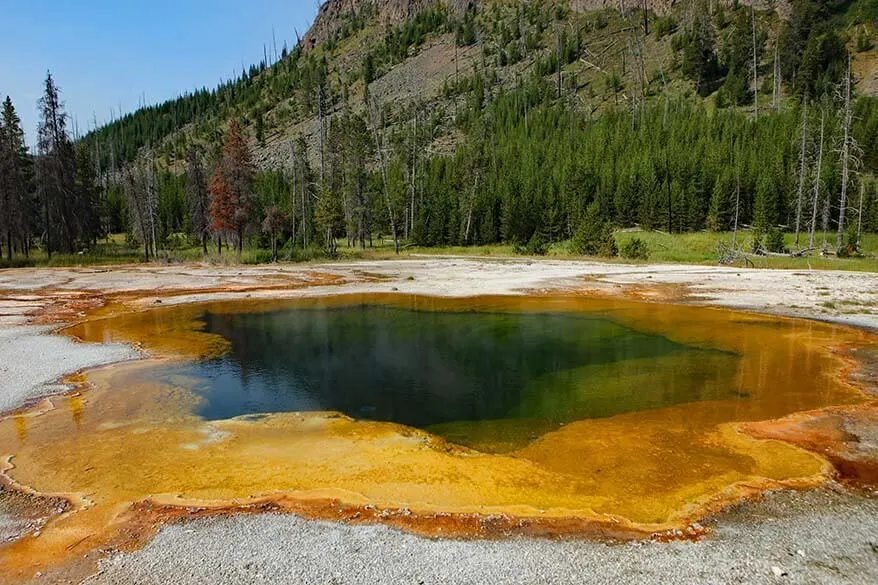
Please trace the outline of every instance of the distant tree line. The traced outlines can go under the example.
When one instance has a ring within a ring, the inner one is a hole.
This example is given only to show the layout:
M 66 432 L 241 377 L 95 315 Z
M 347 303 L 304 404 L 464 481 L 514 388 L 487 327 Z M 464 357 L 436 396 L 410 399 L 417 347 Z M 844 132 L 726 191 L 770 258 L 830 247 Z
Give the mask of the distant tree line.
M 44 94 L 39 103 L 40 116 L 36 154 L 29 153 L 20 121 L 11 99 L 7 97 L 4 104 L 0 135 L 0 231 L 7 259 L 11 259 L 13 251 L 28 256 L 36 239 L 49 257 L 55 252 L 73 253 L 93 245 L 104 231 L 101 224 L 102 203 L 92 154 L 87 145 L 74 143 L 68 129 L 68 118 L 62 106 L 58 89 L 50 73 L 45 80 Z
M 702 94 L 716 93 L 713 104 L 664 89 L 647 100 L 650 82 L 625 90 L 622 77 L 607 76 L 608 106 L 596 117 L 576 106 L 576 83 L 562 83 L 561 70 L 582 53 L 582 32 L 557 29 L 554 46 L 543 44 L 549 30 L 565 17 L 561 8 L 549 10 L 536 3 L 466 12 L 459 20 L 433 9 L 386 33 L 366 56 L 358 75 L 367 80 L 406 56 L 437 31 L 453 32 L 458 45 L 493 42 L 483 54 L 507 64 L 536 52 L 540 55 L 515 87 L 499 84 L 491 67 L 481 66 L 458 78 L 444 90 L 455 103 L 451 126 L 442 111 L 384 105 L 367 91 L 356 108 L 347 94 L 347 81 L 331 77 L 326 52 L 287 51 L 270 67 L 266 59 L 234 81 L 137 112 L 73 141 L 53 76 L 46 77 L 35 153 L 29 152 L 11 99 L 4 101 L 0 150 L 0 250 L 27 255 L 35 244 L 49 254 L 81 252 L 109 234 L 126 233 L 148 260 L 173 247 L 230 248 L 240 254 L 247 245 L 269 250 L 272 258 L 292 258 L 312 247 L 334 254 L 340 242 L 363 248 L 382 240 L 428 246 L 511 243 L 538 254 L 550 243 L 568 241 L 575 253 L 615 255 L 614 228 L 639 227 L 670 232 L 752 230 L 751 243 L 757 249 L 778 250 L 781 231 L 793 231 L 800 249 L 844 249 L 866 231 L 878 231 L 878 99 L 855 96 L 847 44 L 828 23 L 833 8 L 822 0 L 794 0 L 801 11 L 781 27 L 780 38 L 771 49 L 759 13 L 745 7 L 698 11 L 684 26 L 668 17 L 630 21 L 630 28 L 658 36 L 672 34 L 681 70 Z M 285 144 L 289 154 L 282 168 L 257 170 L 250 149 L 266 140 L 262 108 L 273 100 L 300 118 L 316 116 L 319 144 L 309 147 L 301 135 Z M 169 162 L 166 136 L 184 124 L 204 125 L 213 138 L 205 143 L 178 132 L 172 139 L 186 156 Z M 350 18 L 330 41 L 337 44 L 364 26 L 362 18 Z M 455 135 L 452 148 L 433 153 L 437 136 Z M 837 231 L 837 238 L 814 242 L 817 232 Z M 596 16 L 587 26 L 600 29 L 608 24 Z M 781 107 L 781 88 L 793 95 Z

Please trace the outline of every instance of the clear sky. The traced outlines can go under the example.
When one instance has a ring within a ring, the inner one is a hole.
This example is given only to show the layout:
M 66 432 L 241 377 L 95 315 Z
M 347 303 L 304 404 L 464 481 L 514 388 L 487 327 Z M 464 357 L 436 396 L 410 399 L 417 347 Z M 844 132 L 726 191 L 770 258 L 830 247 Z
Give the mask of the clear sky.
M 263 58 L 263 44 L 272 52 L 272 31 L 276 36 L 278 54 L 286 40 L 291 48 L 295 43 L 297 29 L 302 36 L 316 13 L 316 2 L 311 0 L 11 0 L 3 3 L 0 43 L 0 99 L 11 96 L 22 119 L 28 144 L 34 144 L 38 116 L 37 105 L 47 70 L 51 70 L 59 87 L 68 112 L 83 133 L 92 126 L 95 116 L 99 123 L 107 121 L 114 113 L 133 111 L 145 99 L 147 103 L 157 103 L 202 86 L 211 87 Z

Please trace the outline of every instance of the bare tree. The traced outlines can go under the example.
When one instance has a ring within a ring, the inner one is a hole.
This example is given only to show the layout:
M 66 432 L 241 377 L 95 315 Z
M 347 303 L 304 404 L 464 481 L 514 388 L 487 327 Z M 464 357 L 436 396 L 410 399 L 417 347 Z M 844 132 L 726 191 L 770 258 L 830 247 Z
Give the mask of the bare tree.
M 759 108 L 758 99 L 759 95 L 758 78 L 757 40 L 756 29 L 756 21 L 755 10 L 751 5 L 752 29 L 752 59 L 753 79 L 754 105 L 755 117 L 758 121 L 759 115 Z
M 561 100 L 562 92 L 562 73 L 563 69 L 562 60 L 562 40 L 559 23 L 555 23 L 556 50 L 557 60 L 557 99 Z
M 797 197 L 795 235 L 795 244 L 799 246 L 802 216 L 803 198 L 804 192 L 807 163 L 806 159 L 807 153 L 806 149 L 808 136 L 807 118 L 808 106 L 807 95 L 803 103 L 802 116 L 801 145 L 799 159 L 799 183 Z
M 277 263 L 278 257 L 278 235 L 285 221 L 284 215 L 275 204 L 266 208 L 264 218 L 262 224 L 262 232 L 270 236 L 272 255 L 272 261 Z
M 290 149 L 291 165 L 293 169 L 293 186 L 294 204 L 299 204 L 299 214 L 301 221 L 300 232 L 302 236 L 302 242 L 303 248 L 307 248 L 310 243 L 311 226 L 309 222 L 311 215 L 313 194 L 311 180 L 311 170 L 308 161 L 307 145 L 305 139 L 300 135 L 297 140 L 290 142 Z M 295 224 L 294 226 L 294 238 L 295 236 Z
M 143 169 L 129 167 L 123 170 L 125 189 L 128 200 L 134 234 L 144 245 L 144 259 L 149 263 L 154 245 L 152 241 L 153 235 L 154 218 L 156 210 L 153 206 L 153 202 L 149 194 L 148 183 L 148 172 Z
M 157 233 L 157 219 L 159 202 L 159 198 L 156 177 L 156 169 L 154 156 L 150 152 L 147 174 L 147 182 L 146 186 L 147 204 L 149 212 L 148 216 L 149 222 L 150 236 L 150 240 L 152 244 L 153 258 L 157 258 L 158 254 Z
M 295 246 L 297 235 L 297 225 L 296 210 L 298 191 L 298 166 L 295 154 L 295 149 L 294 142 L 291 140 L 289 144 L 290 154 L 290 160 L 289 164 L 292 171 L 291 188 L 291 194 L 290 223 L 292 230 L 292 240 Z M 304 205 L 301 212 L 304 214 Z
M 817 220 L 818 208 L 820 196 L 822 173 L 824 142 L 825 120 L 825 111 L 821 109 L 820 136 L 818 155 L 816 166 L 816 176 L 813 184 L 812 197 L 812 215 L 810 229 L 809 249 L 813 250 L 815 245 Z M 827 217 L 824 221 L 828 221 Z
M 195 149 L 191 147 L 187 154 L 187 172 L 186 191 L 189 207 L 189 213 L 193 231 L 201 239 L 204 256 L 208 254 L 208 242 L 210 234 L 209 199 L 204 171 L 201 162 Z
M 392 234 L 395 254 L 399 255 L 399 246 L 397 225 L 389 190 L 386 161 L 382 146 L 382 140 L 381 133 L 378 126 L 379 122 L 380 112 L 378 108 L 378 104 L 373 98 L 370 109 L 371 124 L 376 148 L 376 155 L 378 159 L 382 175 L 384 195 L 386 205 Z
M 737 236 L 739 228 L 740 204 L 740 172 L 736 170 L 736 187 L 735 210 L 735 214 L 733 238 L 733 248 L 737 251 Z
M 321 82 L 317 88 L 317 101 L 319 125 L 320 162 L 320 176 L 321 182 L 325 181 L 325 143 L 326 139 L 325 114 L 325 103 L 323 83 Z
M 852 107 L 852 57 L 848 55 L 848 67 L 843 85 L 843 90 L 844 107 L 842 119 L 842 143 L 840 151 L 842 172 L 841 183 L 841 191 L 839 203 L 839 212 L 838 229 L 835 249 L 840 250 L 844 243 L 844 236 L 848 203 L 848 191 L 851 180 L 851 170 L 859 167 L 859 155 L 860 149 L 852 135 L 853 112 Z
M 418 168 L 419 153 L 421 150 L 421 143 L 419 133 L 419 128 L 418 111 L 415 110 L 412 117 L 412 125 L 409 143 L 409 161 L 410 165 L 409 174 L 410 201 L 406 221 L 406 240 L 414 230 L 415 217 L 416 211 L 416 199 Z
M 781 70 L 779 54 L 779 44 L 778 39 L 775 39 L 775 45 L 773 83 L 773 106 L 776 112 L 780 112 L 781 79 Z

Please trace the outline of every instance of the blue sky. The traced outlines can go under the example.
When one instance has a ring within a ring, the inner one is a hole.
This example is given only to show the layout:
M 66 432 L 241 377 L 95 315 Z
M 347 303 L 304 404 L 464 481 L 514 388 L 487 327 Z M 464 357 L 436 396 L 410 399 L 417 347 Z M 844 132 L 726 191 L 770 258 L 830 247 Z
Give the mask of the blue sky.
M 29 145 L 34 143 L 37 123 L 37 104 L 47 70 L 51 70 L 62 92 L 67 111 L 83 133 L 92 126 L 95 115 L 99 123 L 110 119 L 112 112 L 135 110 L 144 98 L 148 104 L 160 102 L 197 87 L 211 86 L 240 72 L 243 64 L 248 66 L 262 59 L 264 44 L 271 50 L 273 29 L 279 53 L 285 39 L 291 48 L 295 43 L 295 29 L 303 36 L 316 12 L 316 2 L 312 0 L 13 0 L 3 3 L 3 32 L 0 37 L 0 99 L 11 96 L 22 119 Z

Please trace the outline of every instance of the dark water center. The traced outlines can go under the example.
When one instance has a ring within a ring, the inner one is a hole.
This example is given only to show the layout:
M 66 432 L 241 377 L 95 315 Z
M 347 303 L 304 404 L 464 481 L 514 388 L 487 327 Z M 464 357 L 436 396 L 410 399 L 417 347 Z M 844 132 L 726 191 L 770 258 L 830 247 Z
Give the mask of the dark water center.
M 390 421 L 427 429 L 463 441 L 460 426 L 484 422 L 530 422 L 547 425 L 729 396 L 728 382 L 737 364 L 737 357 L 728 353 L 682 345 L 661 336 L 640 332 L 597 315 L 565 313 L 551 314 L 488 312 L 432 312 L 366 304 L 345 307 L 284 309 L 265 313 L 204 313 L 205 331 L 226 337 L 232 347 L 224 357 L 176 367 L 165 375 L 184 375 L 195 380 L 195 391 L 203 398 L 197 414 L 211 420 L 263 413 L 314 411 L 338 411 L 357 419 Z

